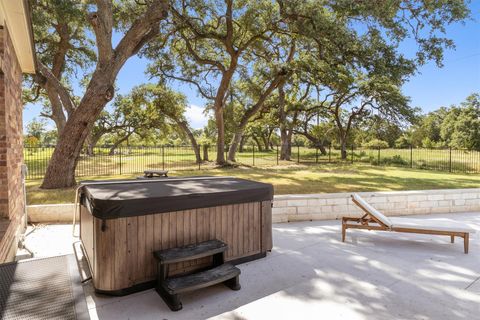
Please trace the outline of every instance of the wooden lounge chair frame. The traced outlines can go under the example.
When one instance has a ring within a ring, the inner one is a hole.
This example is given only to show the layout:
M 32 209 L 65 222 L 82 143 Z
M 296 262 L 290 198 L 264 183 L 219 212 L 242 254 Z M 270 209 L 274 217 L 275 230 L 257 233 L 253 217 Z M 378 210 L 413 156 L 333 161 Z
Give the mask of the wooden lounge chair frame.
M 438 235 L 451 236 L 451 243 L 453 243 L 456 236 L 464 239 L 464 253 L 468 255 L 469 247 L 469 232 L 458 232 L 439 230 L 427 229 L 408 228 L 402 227 L 402 228 L 393 226 L 389 227 L 378 219 L 367 209 L 352 196 L 352 201 L 366 213 L 361 218 L 349 217 L 342 217 L 342 242 L 345 242 L 346 232 L 347 229 L 361 229 L 383 231 L 389 231 L 407 233 Z M 354 224 L 348 222 L 350 222 L 357 222 Z

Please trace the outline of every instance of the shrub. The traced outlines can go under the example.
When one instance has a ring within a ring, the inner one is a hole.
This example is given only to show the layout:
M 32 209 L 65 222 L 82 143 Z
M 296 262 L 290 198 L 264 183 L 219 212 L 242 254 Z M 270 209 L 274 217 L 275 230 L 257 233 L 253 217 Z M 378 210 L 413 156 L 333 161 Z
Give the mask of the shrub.
M 377 139 L 373 139 L 368 142 L 363 144 L 363 147 L 369 148 L 373 148 L 378 149 L 378 148 L 383 149 L 385 149 L 389 147 L 388 143 L 385 141 Z
M 395 155 L 389 159 L 390 163 L 390 164 L 401 165 L 406 165 L 409 163 L 399 155 Z
M 25 145 L 27 145 L 29 147 L 38 147 L 40 145 L 40 141 L 37 137 L 33 136 L 28 136 L 25 140 Z
M 395 147 L 398 148 L 407 148 L 411 145 L 407 137 L 405 136 L 400 136 L 395 142 Z

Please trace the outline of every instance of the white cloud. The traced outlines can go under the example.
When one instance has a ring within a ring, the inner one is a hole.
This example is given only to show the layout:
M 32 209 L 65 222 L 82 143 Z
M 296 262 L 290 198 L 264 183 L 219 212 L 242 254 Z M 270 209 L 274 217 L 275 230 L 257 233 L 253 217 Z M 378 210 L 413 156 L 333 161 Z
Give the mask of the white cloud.
M 209 115 L 204 113 L 204 107 L 191 104 L 187 109 L 186 113 L 186 117 L 189 122 L 190 126 L 195 129 L 200 129 L 202 128 L 207 124 Z

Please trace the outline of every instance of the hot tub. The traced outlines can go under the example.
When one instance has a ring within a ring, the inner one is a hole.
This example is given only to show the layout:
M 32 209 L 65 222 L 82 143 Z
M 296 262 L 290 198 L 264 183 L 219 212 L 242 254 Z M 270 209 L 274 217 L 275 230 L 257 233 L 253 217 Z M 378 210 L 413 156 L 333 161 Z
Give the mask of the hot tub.
M 272 249 L 271 214 L 271 207 L 273 196 L 273 185 L 253 181 L 229 177 L 191 177 L 189 178 L 171 178 L 160 180 L 137 180 L 93 182 L 83 183 L 79 191 L 80 213 L 80 236 L 92 275 L 94 287 L 97 292 L 115 295 L 121 295 L 154 287 L 156 274 L 156 266 L 152 252 L 213 239 L 218 239 L 228 244 L 226 260 L 235 264 L 264 257 Z M 170 267 L 170 275 L 188 272 L 204 267 L 210 263 L 207 257 L 188 263 L 179 263 Z

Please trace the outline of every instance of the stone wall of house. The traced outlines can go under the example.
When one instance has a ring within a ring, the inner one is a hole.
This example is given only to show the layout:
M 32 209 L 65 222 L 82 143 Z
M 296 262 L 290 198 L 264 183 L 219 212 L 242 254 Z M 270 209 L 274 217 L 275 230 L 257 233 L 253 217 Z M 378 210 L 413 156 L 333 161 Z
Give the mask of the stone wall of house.
M 21 168 L 23 161 L 22 113 L 23 109 L 21 97 L 22 73 L 7 27 L 3 27 L 0 31 L 0 263 L 12 260 L 15 254 L 19 237 L 23 230 L 24 216 L 24 199 Z
M 447 189 L 443 190 L 407 191 L 375 192 L 359 192 L 358 194 L 376 208 L 388 216 L 413 215 L 443 213 L 470 212 L 480 212 L 480 189 Z M 358 217 L 364 214 L 351 200 L 351 193 L 330 193 L 326 194 L 275 195 L 272 213 L 274 222 L 283 222 L 317 220 L 340 219 L 344 216 Z

